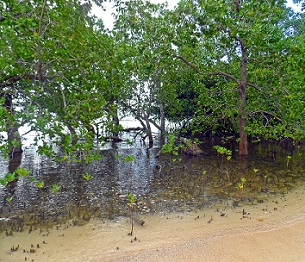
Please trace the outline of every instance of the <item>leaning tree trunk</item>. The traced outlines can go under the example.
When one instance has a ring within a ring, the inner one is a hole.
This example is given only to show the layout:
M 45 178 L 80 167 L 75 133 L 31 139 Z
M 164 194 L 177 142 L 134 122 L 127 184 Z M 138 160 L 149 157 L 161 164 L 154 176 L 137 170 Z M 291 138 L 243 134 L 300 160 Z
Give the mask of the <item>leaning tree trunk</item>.
M 67 127 L 70 133 L 72 144 L 73 145 L 75 145 L 77 143 L 78 139 L 77 140 L 77 135 L 76 131 L 72 125 L 68 122 L 67 125 Z
M 15 153 L 20 153 L 23 151 L 22 148 L 22 144 L 21 137 L 18 129 L 19 128 L 13 125 L 13 126 L 9 123 L 6 125 L 7 133 L 9 148 L 9 153 L 12 158 Z
M 152 148 L 153 146 L 153 139 L 152 130 L 150 125 L 149 120 L 147 116 L 145 116 L 146 127 L 147 129 L 146 128 L 146 133 L 148 137 L 149 141 L 149 148 Z
M 239 84 L 240 107 L 239 129 L 240 134 L 239 149 L 239 156 L 247 156 L 248 154 L 248 140 L 246 130 L 247 113 L 246 110 L 246 98 L 247 76 L 247 51 L 243 43 L 243 40 L 240 40 L 242 56 L 241 63 L 241 80 Z
M 8 113 L 8 117 L 5 118 L 6 125 L 7 139 L 8 137 L 9 153 L 11 157 L 15 153 L 21 153 L 22 151 L 22 143 L 20 134 L 18 128 L 19 128 L 16 124 L 14 120 L 14 116 L 13 99 L 11 95 L 9 94 L 5 94 L 5 98 L 4 107 L 7 109 Z

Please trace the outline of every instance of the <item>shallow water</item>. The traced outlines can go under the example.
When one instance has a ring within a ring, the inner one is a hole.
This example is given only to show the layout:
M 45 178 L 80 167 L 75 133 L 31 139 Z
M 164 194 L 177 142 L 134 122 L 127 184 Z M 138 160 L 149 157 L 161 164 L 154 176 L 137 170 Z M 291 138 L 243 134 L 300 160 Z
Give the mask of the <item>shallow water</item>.
M 136 145 L 123 144 L 113 149 L 109 147 L 101 151 L 103 158 L 87 165 L 55 163 L 45 157 L 37 156 L 32 148 L 26 149 L 21 161 L 22 167 L 30 169 L 37 179 L 45 181 L 45 187 L 41 190 L 27 178 L 21 178 L 13 188 L 14 196 L 11 203 L 6 202 L 7 189 L 0 185 L 0 195 L 3 200 L 0 204 L 0 229 L 1 233 L 0 244 L 1 248 L 0 253 L 5 254 L 0 261 L 23 261 L 25 257 L 41 261 L 70 261 L 71 256 L 78 256 L 80 261 L 87 261 L 84 257 L 91 257 L 89 261 L 93 260 L 95 254 L 109 259 L 123 251 L 152 247 L 162 244 L 167 244 L 190 237 L 188 230 L 200 222 L 211 229 L 232 228 L 263 223 L 273 217 L 278 218 L 299 212 L 299 202 L 303 201 L 305 172 L 304 149 L 296 147 L 286 148 L 263 144 L 253 146 L 248 160 L 241 161 L 235 154 L 230 161 L 217 155 L 210 142 L 202 145 L 205 153 L 199 157 L 188 157 L 183 155 L 176 157 L 168 156 L 154 157 L 159 148 L 147 149 Z M 126 233 L 130 232 L 128 202 L 125 195 L 131 192 L 136 196 L 137 206 L 137 215 L 145 222 L 144 226 L 136 225 L 135 230 L 137 237 L 142 239 L 141 243 L 145 242 L 145 246 L 141 245 Z M 62 186 L 59 192 L 55 194 L 51 192 L 50 187 L 54 182 Z M 3 158 L 0 164 L 3 177 L 8 170 L 7 162 Z M 123 157 L 134 154 L 135 159 L 132 163 L 124 162 Z M 87 181 L 82 177 L 87 171 L 93 178 Z M 241 178 L 245 178 L 246 182 L 240 187 Z M 19 245 L 15 253 L 10 250 Z M 193 236 L 198 231 L 190 230 Z M 205 233 L 199 229 L 198 234 Z M 134 245 L 130 246 L 131 240 Z

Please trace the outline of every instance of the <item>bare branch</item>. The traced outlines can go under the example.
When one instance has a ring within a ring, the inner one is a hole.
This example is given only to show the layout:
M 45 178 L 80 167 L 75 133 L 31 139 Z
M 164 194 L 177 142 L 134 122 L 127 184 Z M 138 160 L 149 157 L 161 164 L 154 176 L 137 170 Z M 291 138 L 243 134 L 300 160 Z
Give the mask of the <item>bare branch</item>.
M 199 74 L 203 75 L 203 74 L 195 65 L 188 61 L 184 58 L 183 57 L 176 54 L 171 55 L 175 58 L 178 58 L 179 59 L 189 66 L 193 69 Z
M 224 76 L 232 80 L 238 84 L 239 86 L 240 82 L 240 81 L 232 75 L 221 71 L 217 71 L 215 72 L 214 72 L 207 74 L 208 76 L 217 75 Z
M 263 92 L 261 88 L 256 85 L 251 83 L 247 83 L 247 86 L 250 86 L 254 88 L 258 91 Z M 268 96 L 270 95 L 268 94 L 267 94 Z M 265 92 L 264 91 L 264 93 L 265 93 Z
M 161 131 L 162 130 L 160 125 L 157 124 L 154 120 L 150 119 L 148 119 L 149 122 L 154 125 L 157 129 Z
M 31 129 L 22 134 L 21 133 L 21 137 L 23 137 L 32 132 L 35 131 L 35 129 L 34 131 L 31 127 Z
M 283 120 L 272 113 L 269 112 L 264 110 L 258 110 L 251 113 L 253 115 L 259 113 L 260 113 L 266 118 L 265 114 L 266 115 L 268 115 L 272 117 L 281 122 L 283 122 Z
M 208 76 L 214 76 L 218 75 L 219 76 L 223 76 L 228 78 L 235 82 L 238 86 L 240 83 L 240 82 L 237 78 L 230 74 L 225 72 L 219 71 L 215 71 L 217 72 L 214 72 L 206 74 Z M 189 66 L 199 74 L 202 75 L 204 75 L 204 73 L 199 70 L 195 65 L 187 60 L 183 57 L 176 54 L 173 54 L 172 56 L 179 59 Z M 261 88 L 254 84 L 250 83 L 247 82 L 246 85 L 255 88 L 256 90 L 260 92 L 265 93 Z M 270 96 L 269 94 L 266 95 Z
M 39 80 L 42 81 L 43 79 L 42 67 L 41 52 L 41 46 L 38 39 L 37 48 L 37 53 L 39 61 L 38 62 L 37 74 L 39 75 Z M 44 0 L 44 2 L 40 19 L 38 35 L 38 37 L 41 37 L 42 35 L 43 22 L 46 9 L 47 0 Z
M 189 66 L 199 74 L 204 75 L 196 66 L 187 60 L 183 57 L 176 54 L 173 54 L 172 56 L 179 59 Z M 214 72 L 207 74 L 207 76 L 218 75 L 224 76 L 231 79 L 232 80 L 238 84 L 240 83 L 239 80 L 232 75 L 224 72 L 219 71 L 215 71 L 217 72 Z

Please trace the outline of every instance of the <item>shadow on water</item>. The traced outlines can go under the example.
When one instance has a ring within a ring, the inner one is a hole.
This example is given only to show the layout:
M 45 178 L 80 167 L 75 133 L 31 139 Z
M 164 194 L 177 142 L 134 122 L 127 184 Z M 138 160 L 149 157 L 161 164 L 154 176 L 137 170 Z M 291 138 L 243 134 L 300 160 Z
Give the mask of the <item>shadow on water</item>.
M 55 162 L 43 156 L 38 156 L 33 148 L 27 148 L 24 153 L 9 163 L 2 159 L 0 161 L 1 173 L 0 177 L 15 170 L 19 165 L 30 170 L 37 180 L 44 181 L 44 187 L 39 189 L 30 179 L 22 177 L 13 184 L 6 187 L 0 186 L 0 232 L 6 231 L 7 235 L 15 231 L 32 230 L 41 227 L 49 227 L 70 221 L 72 225 L 82 225 L 88 222 L 93 217 L 103 219 L 114 219 L 128 214 L 126 194 L 132 192 L 136 196 L 139 213 L 162 213 L 188 211 L 194 211 L 199 209 L 210 208 L 219 204 L 224 204 L 228 206 L 238 206 L 242 204 L 254 204 L 259 203 L 277 194 L 286 194 L 293 188 L 303 183 L 305 178 L 305 153 L 302 147 L 285 147 L 277 145 L 264 143 L 252 145 L 251 154 L 247 160 L 238 159 L 238 155 L 234 155 L 230 161 L 224 157 L 218 156 L 211 140 L 201 144 L 205 153 L 199 157 L 177 156 L 163 155 L 159 158 L 155 158 L 158 148 L 147 149 L 138 145 L 122 144 L 116 147 L 101 150 L 102 158 L 87 165 Z M 52 183 L 62 186 L 57 193 L 52 192 L 51 187 Z M 136 158 L 133 162 L 124 162 L 124 157 L 132 155 Z M 83 176 L 87 172 L 93 177 L 86 181 Z M 9 196 L 14 197 L 10 203 L 5 200 Z M 234 150 L 234 145 L 230 149 Z

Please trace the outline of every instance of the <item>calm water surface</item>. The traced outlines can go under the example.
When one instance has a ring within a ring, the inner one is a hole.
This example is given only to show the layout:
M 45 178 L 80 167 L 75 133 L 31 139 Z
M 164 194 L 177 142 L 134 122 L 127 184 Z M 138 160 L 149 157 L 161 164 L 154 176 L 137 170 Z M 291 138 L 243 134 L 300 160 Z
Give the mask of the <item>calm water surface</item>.
M 278 195 L 284 195 L 293 189 L 304 185 L 305 175 L 305 151 L 303 146 L 286 146 L 267 144 L 256 144 L 251 146 L 249 159 L 241 159 L 234 153 L 234 145 L 225 145 L 233 151 L 233 156 L 231 160 L 219 156 L 213 146 L 217 142 L 209 141 L 201 144 L 204 154 L 199 157 L 190 157 L 182 154 L 178 156 L 164 155 L 154 158 L 159 149 L 156 147 L 148 149 L 138 143 L 132 145 L 125 143 L 108 146 L 100 151 L 102 158 L 87 165 L 83 164 L 59 163 L 52 161 L 46 157 L 37 155 L 34 148 L 26 148 L 21 160 L 21 166 L 31 170 L 31 175 L 40 181 L 44 181 L 45 185 L 42 189 L 37 188 L 36 182 L 31 182 L 29 178 L 20 178 L 16 184 L 6 188 L 0 185 L 0 233 L 4 231 L 12 232 L 64 224 L 68 220 L 73 220 L 74 225 L 83 225 L 89 222 L 91 218 L 100 219 L 117 219 L 123 216 L 128 216 L 128 201 L 125 196 L 131 192 L 135 195 L 138 206 L 137 213 L 142 214 L 155 214 L 202 210 L 221 205 L 231 207 L 247 204 L 252 205 L 264 202 L 269 198 Z M 0 177 L 4 176 L 9 170 L 7 160 L 0 158 Z M 61 187 L 58 193 L 53 193 L 50 188 L 55 183 Z M 133 162 L 124 162 L 124 157 L 132 155 L 136 158 Z M 87 181 L 82 177 L 87 171 L 93 178 Z M 13 200 L 9 203 L 6 199 L 9 194 L 13 194 Z

